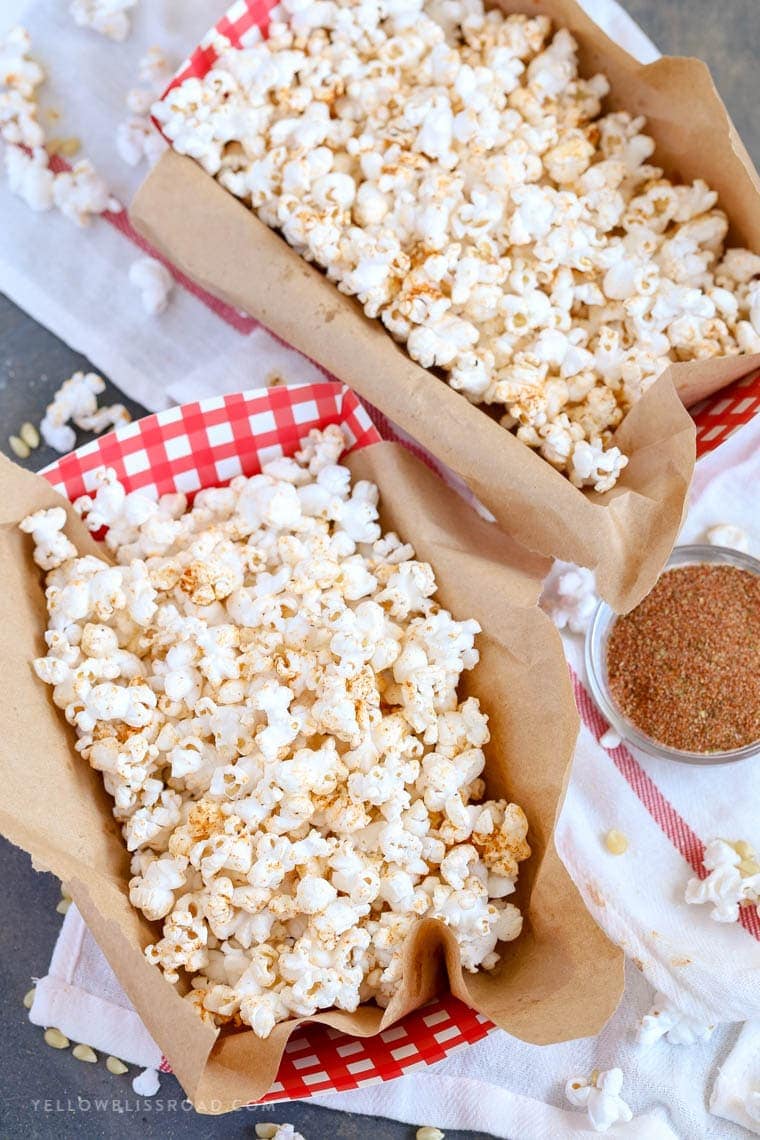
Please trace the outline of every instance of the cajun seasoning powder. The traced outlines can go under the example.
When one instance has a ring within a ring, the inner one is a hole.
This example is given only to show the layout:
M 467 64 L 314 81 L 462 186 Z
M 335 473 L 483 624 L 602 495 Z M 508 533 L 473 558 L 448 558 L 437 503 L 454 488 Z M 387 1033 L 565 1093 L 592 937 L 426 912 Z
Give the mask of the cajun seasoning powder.
M 625 716 L 647 736 L 671 748 L 701 753 L 733 750 L 760 739 L 760 577 L 731 565 L 697 564 L 673 568 L 662 575 L 649 595 L 629 614 L 615 621 L 607 642 L 607 671 L 610 693 Z

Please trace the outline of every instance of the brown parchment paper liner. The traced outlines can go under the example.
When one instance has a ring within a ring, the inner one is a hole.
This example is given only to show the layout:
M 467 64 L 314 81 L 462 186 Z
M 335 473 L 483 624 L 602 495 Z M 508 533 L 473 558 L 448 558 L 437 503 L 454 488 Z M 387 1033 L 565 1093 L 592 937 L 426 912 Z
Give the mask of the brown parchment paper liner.
M 182 270 L 209 291 L 249 313 L 364 396 L 462 476 L 503 527 L 531 549 L 596 569 L 599 593 L 620 613 L 631 609 L 651 589 L 678 535 L 694 460 L 694 427 L 675 392 L 689 405 L 760 366 L 760 355 L 676 364 L 652 387 L 619 429 L 616 440 L 631 459 L 615 489 L 602 495 L 578 491 L 546 462 L 438 378 L 414 363 L 377 322 L 366 318 L 357 300 L 347 297 L 191 160 L 169 151 L 139 190 L 130 210 L 133 226 Z M 695 59 L 664 58 L 644 67 L 604 34 L 575 0 L 501 0 L 503 11 L 544 12 L 578 38 L 583 75 L 602 70 L 613 84 L 608 106 L 646 115 L 658 147 L 655 159 L 675 179 L 703 178 L 717 191 L 732 223 L 731 240 L 760 250 L 760 181 L 718 95 L 706 66 Z
M 547 563 L 477 516 L 465 502 L 401 446 L 379 442 L 349 458 L 355 477 L 375 480 L 381 488 L 382 524 L 413 540 L 419 557 L 432 561 L 439 585 L 439 599 L 458 616 L 475 617 L 485 630 L 478 639 L 481 662 L 467 678 L 466 690 L 478 696 L 490 717 L 491 741 L 487 751 L 488 796 L 510 796 L 527 811 L 532 858 L 521 865 L 517 900 L 526 917 L 522 937 L 503 947 L 503 960 L 494 975 L 462 975 L 455 945 L 447 929 L 431 919 L 418 924 L 405 949 L 404 981 L 387 1012 L 365 1005 L 352 1015 L 336 1012 L 312 1018 L 358 1036 L 371 1036 L 427 1000 L 448 981 L 453 993 L 519 1038 L 541 1044 L 596 1034 L 613 1011 L 622 992 L 623 956 L 594 923 L 558 857 L 552 839 L 579 724 L 559 635 L 535 603 Z M 66 506 L 70 520 L 67 532 L 81 552 L 107 557 L 66 502 L 43 480 L 0 457 L 0 657 L 4 671 L 5 712 L 0 752 L 0 832 L 30 853 L 37 867 L 56 873 L 65 883 L 129 997 L 199 1111 L 223 1112 L 260 1098 L 270 1087 L 296 1020 L 278 1026 L 266 1042 L 249 1031 L 218 1031 L 204 1024 L 141 952 L 159 930 L 131 908 L 128 899 L 129 860 L 100 777 L 74 750 L 74 734 L 31 669 L 30 659 L 43 654 L 46 616 L 41 577 L 31 558 L 31 541 L 16 525 L 28 512 L 58 504 Z

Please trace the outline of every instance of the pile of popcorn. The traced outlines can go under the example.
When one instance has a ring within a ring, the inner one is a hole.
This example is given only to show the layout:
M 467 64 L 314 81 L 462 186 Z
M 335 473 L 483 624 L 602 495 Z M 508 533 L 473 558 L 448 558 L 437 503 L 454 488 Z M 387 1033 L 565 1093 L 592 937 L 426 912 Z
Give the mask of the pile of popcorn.
M 545 18 L 487 12 L 476 0 L 342 0 L 285 0 L 272 10 L 268 39 L 239 51 L 217 39 L 218 60 L 203 80 L 189 78 L 153 109 L 176 150 L 194 158 L 308 260 L 321 266 L 342 292 L 356 296 L 424 368 L 439 368 L 450 385 L 474 403 L 502 408 L 501 422 L 580 487 L 609 490 L 627 462 L 611 436 L 631 406 L 670 363 L 760 350 L 760 258 L 744 249 L 723 250 L 728 221 L 705 182 L 675 186 L 649 160 L 655 148 L 642 118 L 622 111 L 600 115 L 609 84 L 603 75 L 579 78 L 575 40 Z
M 23 27 L 15 27 L 0 40 L 0 138 L 5 142 L 4 159 L 6 175 L 11 191 L 23 199 L 31 209 L 42 212 L 55 208 L 80 226 L 86 226 L 93 216 L 121 209 L 120 204 L 110 194 L 106 183 L 88 160 L 82 159 L 69 170 L 53 170 L 50 159 L 53 148 L 39 119 L 37 90 L 45 80 L 44 69 L 30 56 L 31 44 L 28 32 Z
M 403 943 L 418 918 L 438 918 L 454 934 L 465 970 L 491 969 L 498 960 L 497 942 L 517 938 L 523 919 L 511 901 L 520 861 L 529 856 L 526 815 L 506 800 L 482 802 L 487 719 L 475 698 L 458 699 L 459 677 L 478 662 L 475 620 L 457 621 L 436 603 L 434 571 L 393 533 L 380 533 L 377 486 L 352 479 L 338 460 L 346 444 L 340 427 L 311 432 L 301 452 L 266 464 L 261 474 L 198 493 L 190 510 L 183 495 L 127 494 L 111 470 L 100 469 L 94 493 L 74 503 L 92 531 L 103 529 L 117 565 L 78 553 L 64 533 L 64 509 L 40 510 L 20 525 L 34 537 L 36 562 L 47 572 L 48 653 L 33 664 L 77 734 L 77 749 L 103 777 L 132 858 L 131 902 L 163 929 L 146 953 L 171 982 L 191 975 L 189 998 L 204 1019 L 249 1025 L 264 1038 L 278 1021 L 332 1007 L 351 1011 L 368 999 L 385 1007 L 401 981 Z

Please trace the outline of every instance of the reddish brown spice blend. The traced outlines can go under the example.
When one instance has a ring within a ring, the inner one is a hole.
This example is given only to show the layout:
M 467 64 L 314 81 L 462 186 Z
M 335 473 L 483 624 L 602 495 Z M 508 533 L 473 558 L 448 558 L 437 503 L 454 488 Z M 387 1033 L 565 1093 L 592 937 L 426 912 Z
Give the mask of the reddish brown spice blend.
M 647 736 L 672 748 L 702 753 L 732 750 L 760 739 L 760 577 L 732 566 L 697 564 L 673 568 L 662 575 L 649 595 L 629 614 L 616 620 L 607 643 L 607 671 L 611 695 L 625 716 Z

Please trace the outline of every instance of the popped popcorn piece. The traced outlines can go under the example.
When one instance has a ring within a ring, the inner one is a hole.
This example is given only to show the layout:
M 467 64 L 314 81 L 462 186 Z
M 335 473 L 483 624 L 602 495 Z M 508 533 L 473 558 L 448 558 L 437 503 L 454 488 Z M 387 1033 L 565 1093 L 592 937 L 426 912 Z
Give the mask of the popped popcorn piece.
M 129 276 L 130 282 L 141 291 L 142 302 L 146 312 L 151 315 L 157 315 L 163 312 L 167 308 L 174 283 L 171 273 L 161 262 L 154 258 L 145 257 L 137 260 L 130 265 Z
M 98 407 L 97 396 L 105 390 L 105 382 L 98 374 L 78 372 L 71 376 L 55 394 L 40 424 L 40 431 L 45 442 L 59 452 L 64 453 L 72 450 L 76 442 L 75 432 L 69 425 L 71 421 L 81 430 L 99 433 L 110 427 L 119 426 L 129 422 L 131 418 L 126 408 L 120 404 L 103 407 Z
M 605 1132 L 618 1122 L 628 1123 L 633 1117 L 631 1110 L 621 1096 L 624 1077 L 622 1070 L 617 1067 L 607 1071 L 594 1071 L 588 1079 L 581 1077 L 572 1078 L 566 1083 L 565 1090 L 566 1099 L 575 1107 L 585 1108 L 592 1127 L 596 1132 Z
M 71 0 L 69 10 L 77 25 L 91 29 L 108 38 L 120 42 L 127 38 L 131 29 L 129 11 L 136 6 L 137 0 Z
M 706 537 L 709 544 L 731 548 L 747 553 L 750 547 L 749 535 L 740 527 L 733 524 L 724 523 L 713 526 L 706 531 Z
M 709 1039 L 715 1028 L 683 1013 L 663 993 L 657 992 L 649 1012 L 642 1017 L 637 1030 L 637 1042 L 648 1047 L 664 1037 L 669 1043 L 689 1045 Z
M 596 591 L 595 575 L 591 570 L 556 560 L 544 582 L 540 603 L 541 607 L 551 618 L 558 629 L 568 629 L 574 633 L 586 633 L 598 602 Z
M 523 917 L 511 901 L 520 864 L 530 853 L 523 810 L 503 799 L 482 802 L 488 722 L 476 698 L 458 699 L 461 674 L 477 665 L 476 621 L 457 621 L 437 603 L 434 571 L 394 534 L 380 533 L 377 486 L 352 480 L 339 458 L 347 445 L 340 427 L 310 432 L 294 459 L 274 459 L 257 475 L 198 493 L 190 510 L 184 496 L 126 492 L 110 469 L 97 470 L 89 491 L 73 504 L 93 532 L 102 529 L 117 564 L 77 553 L 62 533 L 64 510 L 40 511 L 21 524 L 36 539 L 35 559 L 47 570 L 48 652 L 32 665 L 77 733 L 77 750 L 102 776 L 131 857 L 130 901 L 161 929 L 146 955 L 173 984 L 185 973 L 192 983 L 186 1000 L 209 1023 L 246 1025 L 265 1038 L 278 1022 L 333 1007 L 352 1011 L 369 999 L 387 1006 L 400 981 L 406 939 L 418 917 L 436 918 L 452 930 L 466 971 L 496 966 L 500 943 L 518 937 Z M 99 384 L 84 377 L 66 393 L 70 408 L 88 415 Z
M 703 864 L 708 874 L 704 879 L 693 878 L 688 882 L 685 893 L 685 901 L 690 904 L 712 903 L 710 917 L 716 922 L 737 922 L 741 906 L 755 905 L 760 913 L 760 861 L 754 850 L 744 841 L 731 842 L 716 838 L 706 846 Z
M 177 152 L 190 156 L 361 305 L 425 368 L 439 368 L 449 384 L 474 404 L 498 408 L 502 423 L 578 486 L 604 492 L 615 485 L 627 462 L 613 436 L 626 413 L 670 363 L 760 350 L 760 260 L 748 250 L 725 250 L 727 220 L 705 182 L 675 186 L 651 160 L 654 149 L 644 118 L 622 111 L 601 114 L 609 85 L 604 75 L 579 76 L 576 43 L 567 29 L 552 29 L 549 19 L 484 10 L 481 0 L 406 0 L 368 8 L 357 0 L 323 0 L 310 8 L 295 0 L 284 0 L 272 10 L 268 37 L 238 50 L 221 38 L 217 59 L 204 79 L 190 78 L 155 105 L 154 112 Z
M 146 1068 L 132 1080 L 132 1088 L 136 1095 L 142 1097 L 148 1097 L 153 1096 L 159 1091 L 160 1085 L 159 1075 L 157 1070 L 150 1068 Z
M 131 166 L 137 166 L 145 160 L 151 166 L 157 162 L 166 149 L 167 144 L 150 119 L 151 105 L 162 93 L 171 78 L 174 69 L 159 47 L 152 47 L 139 62 L 139 76 L 142 86 L 131 89 L 126 95 L 126 105 L 131 113 L 129 118 L 118 126 L 116 134 L 116 147 L 122 159 Z
M 86 226 L 94 215 L 121 210 L 119 202 L 109 194 L 107 185 L 88 160 L 81 160 L 70 170 L 55 172 L 50 168 L 50 157 L 57 152 L 63 153 L 71 149 L 67 144 L 78 143 L 75 139 L 46 142 L 44 129 L 39 122 L 35 89 L 44 81 L 45 72 L 29 55 L 31 40 L 25 29 L 16 26 L 0 42 L 0 137 L 7 143 L 4 158 L 6 174 L 11 191 L 23 199 L 32 210 L 43 212 L 55 208 L 81 226 Z

